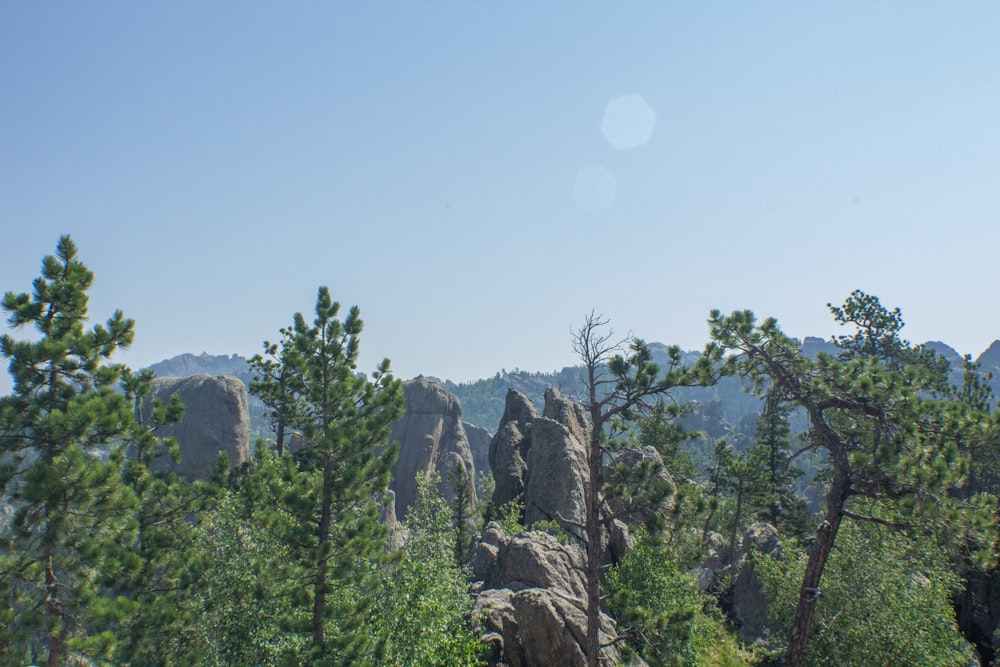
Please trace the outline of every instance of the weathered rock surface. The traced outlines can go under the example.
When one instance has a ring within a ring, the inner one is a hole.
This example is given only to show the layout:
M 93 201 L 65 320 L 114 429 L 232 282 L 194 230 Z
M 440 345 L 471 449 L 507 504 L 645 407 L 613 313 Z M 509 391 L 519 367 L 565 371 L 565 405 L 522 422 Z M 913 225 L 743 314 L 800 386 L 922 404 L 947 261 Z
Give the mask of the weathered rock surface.
M 396 550 L 405 546 L 408 536 L 406 528 L 397 519 L 395 507 L 395 493 L 389 489 L 379 501 L 380 516 L 382 524 L 388 529 L 388 545 L 391 550 Z
M 550 387 L 545 390 L 544 397 L 544 406 L 542 416 L 557 422 L 565 426 L 575 440 L 585 446 L 588 441 L 590 429 L 589 419 L 583 406 L 563 396 L 557 389 Z
M 508 390 L 504 413 L 497 431 L 490 443 L 489 456 L 489 464 L 493 474 L 495 483 L 493 502 L 498 508 L 512 501 L 523 502 L 525 478 L 527 467 L 527 453 L 530 446 L 530 433 L 532 422 L 539 416 L 534 406 L 526 396 L 514 390 Z
M 186 407 L 184 418 L 180 423 L 158 429 L 157 435 L 163 437 L 175 437 L 179 442 L 182 458 L 176 465 L 166 455 L 153 462 L 156 469 L 173 469 L 189 479 L 204 479 L 210 477 L 216 466 L 219 452 L 225 452 L 233 465 L 237 466 L 249 460 L 249 418 L 245 385 L 240 379 L 232 376 L 195 375 L 187 377 L 154 377 L 150 399 L 146 403 L 146 420 L 151 412 L 153 400 L 158 398 L 168 403 L 173 394 L 177 393 Z
M 456 468 L 467 481 L 473 504 L 477 502 L 475 490 L 475 469 L 468 439 L 461 418 L 461 406 L 459 400 L 437 381 L 421 376 L 403 383 L 405 399 L 405 412 L 403 417 L 392 426 L 391 440 L 399 442 L 400 448 L 399 456 L 392 470 L 393 479 L 390 485 L 396 496 L 396 516 L 402 519 L 415 498 L 417 476 L 429 479 L 436 473 L 440 473 L 442 491 L 447 499 L 454 499 L 455 491 L 449 477 Z
M 506 409 L 498 431 L 491 442 L 490 462 L 496 484 L 493 499 L 498 507 L 513 501 L 525 504 L 525 524 L 554 520 L 559 516 L 573 522 L 582 523 L 585 517 L 585 486 L 587 479 L 587 441 L 589 425 L 582 407 L 563 397 L 557 390 L 550 388 L 545 391 L 545 404 L 541 416 L 527 397 L 513 390 L 508 392 Z
M 582 549 L 561 544 L 551 535 L 533 531 L 510 535 L 506 534 L 496 523 L 490 523 L 473 549 L 471 565 L 474 581 L 481 582 L 484 589 L 509 588 L 516 591 L 526 588 L 552 588 L 581 599 L 585 597 L 586 591 L 583 573 L 585 558 Z
M 509 536 L 496 524 L 492 522 L 474 547 L 472 559 L 473 575 L 478 593 L 473 613 L 473 618 L 480 618 L 482 639 L 491 646 L 490 665 L 507 665 L 511 667 L 550 665 L 581 667 L 586 664 L 585 647 L 586 643 L 585 584 L 583 573 L 584 554 L 577 546 L 561 544 L 552 536 L 535 531 Z M 601 622 L 602 644 L 618 634 L 613 619 L 602 613 Z M 620 654 L 615 646 L 604 648 L 601 657 L 601 665 L 616 665 L 620 663 Z
M 662 457 L 653 446 L 626 448 L 615 454 L 614 464 L 605 466 L 603 473 L 604 482 L 617 487 L 635 485 L 648 475 L 656 481 L 666 484 L 672 489 L 677 489 L 673 479 L 663 464 Z M 606 501 L 613 517 L 629 525 L 640 525 L 655 511 L 661 509 L 672 510 L 674 506 L 672 491 L 666 502 L 659 506 L 654 506 L 648 494 L 639 493 L 622 497 L 610 496 Z
M 545 417 L 538 417 L 533 421 L 531 429 L 531 443 L 528 453 L 524 495 L 525 507 L 525 524 L 529 526 L 539 521 L 551 521 L 560 517 L 576 524 L 586 523 L 586 505 L 585 490 L 588 477 L 587 456 L 585 445 L 576 438 L 571 430 L 561 423 Z

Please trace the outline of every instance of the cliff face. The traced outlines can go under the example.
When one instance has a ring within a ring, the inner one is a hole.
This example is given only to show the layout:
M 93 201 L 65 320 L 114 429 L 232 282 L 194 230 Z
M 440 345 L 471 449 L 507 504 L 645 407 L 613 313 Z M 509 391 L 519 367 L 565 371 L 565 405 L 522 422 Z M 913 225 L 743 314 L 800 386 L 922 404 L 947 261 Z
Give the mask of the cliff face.
M 180 474 L 190 479 L 204 479 L 210 476 L 215 468 L 219 452 L 226 452 L 232 465 L 239 465 L 249 460 L 249 439 L 250 429 L 246 390 L 243 382 L 236 377 L 224 376 L 195 375 L 188 377 L 160 377 L 154 379 L 151 400 L 146 402 L 144 419 L 149 420 L 154 398 L 168 402 L 173 394 L 178 393 L 186 408 L 184 418 L 179 424 L 158 429 L 157 435 L 163 437 L 175 437 L 180 445 L 182 457 L 179 463 L 175 464 L 164 456 L 156 460 L 154 467 L 160 470 L 174 468 Z
M 393 477 L 390 487 L 395 493 L 397 518 L 402 519 L 415 498 L 417 477 L 430 478 L 436 473 L 440 473 L 442 493 L 450 500 L 455 497 L 455 474 L 463 477 L 471 493 L 470 502 L 477 503 L 475 487 L 475 469 L 472 453 L 461 417 L 461 403 L 439 382 L 421 376 L 403 383 L 405 399 L 405 415 L 392 426 L 391 440 L 400 444 L 399 456 L 392 470 Z

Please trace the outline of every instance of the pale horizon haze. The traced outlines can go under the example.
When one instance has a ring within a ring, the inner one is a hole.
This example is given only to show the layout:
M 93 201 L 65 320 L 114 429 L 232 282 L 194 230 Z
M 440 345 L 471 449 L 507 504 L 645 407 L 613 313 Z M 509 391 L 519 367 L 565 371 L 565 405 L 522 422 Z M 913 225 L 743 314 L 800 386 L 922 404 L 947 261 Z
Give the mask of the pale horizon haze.
M 402 379 L 422 374 L 466 382 L 505 370 L 549 371 L 575 363 L 570 334 L 592 310 L 607 316 L 617 332 L 697 350 L 706 343 L 708 311 L 751 308 L 760 318 L 775 316 L 789 335 L 829 337 L 839 333 L 826 307 L 861 289 L 902 310 L 908 341 L 940 340 L 975 358 L 1000 336 L 1000 3 L 986 2 L 338 2 L 17 2 L 0 0 L 0 292 L 29 292 L 43 258 L 67 232 L 95 277 L 90 315 L 101 322 L 117 308 L 138 322 L 135 344 L 116 358 L 138 368 L 183 353 L 253 355 L 300 311 L 310 317 L 318 286 L 326 284 L 345 309 L 357 303 L 365 321 L 360 370 L 371 371 L 384 356 Z M 10 392 L 10 377 L 2 372 L 0 394 Z

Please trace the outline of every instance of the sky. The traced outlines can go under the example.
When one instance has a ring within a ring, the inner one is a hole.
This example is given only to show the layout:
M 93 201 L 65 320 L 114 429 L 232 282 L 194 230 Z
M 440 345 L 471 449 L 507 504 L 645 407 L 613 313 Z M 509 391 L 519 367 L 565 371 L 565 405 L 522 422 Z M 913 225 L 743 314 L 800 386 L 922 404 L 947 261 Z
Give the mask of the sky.
M 181 353 L 253 355 L 299 312 L 310 314 L 320 284 L 345 306 L 359 305 L 363 319 L 361 371 L 388 357 L 399 378 L 423 374 L 462 382 L 517 368 L 547 372 L 574 363 L 571 335 L 592 310 L 607 317 L 616 333 L 700 350 L 707 340 L 709 311 L 745 309 L 777 318 L 788 335 L 828 337 L 839 332 L 826 307 L 861 289 L 902 310 L 909 341 L 940 340 L 975 357 L 1000 335 L 1000 2 L 554 2 L 23 2 L 0 0 L 0 291 L 26 292 L 61 234 L 71 234 L 94 277 L 90 313 L 99 322 L 119 308 L 136 321 L 136 343 L 116 358 L 137 368 Z M 0 372 L 0 393 L 10 391 L 10 377 Z

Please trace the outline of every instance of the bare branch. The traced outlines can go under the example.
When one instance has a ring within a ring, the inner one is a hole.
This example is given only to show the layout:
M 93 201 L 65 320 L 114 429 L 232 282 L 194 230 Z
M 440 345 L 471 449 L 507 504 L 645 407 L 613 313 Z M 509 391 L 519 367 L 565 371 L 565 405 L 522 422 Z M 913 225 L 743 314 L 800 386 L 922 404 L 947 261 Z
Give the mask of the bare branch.
M 901 531 L 912 529 L 916 527 L 916 524 L 903 523 L 893 522 L 870 516 L 857 514 L 845 509 L 841 511 L 844 516 L 856 520 L 872 523 Z

